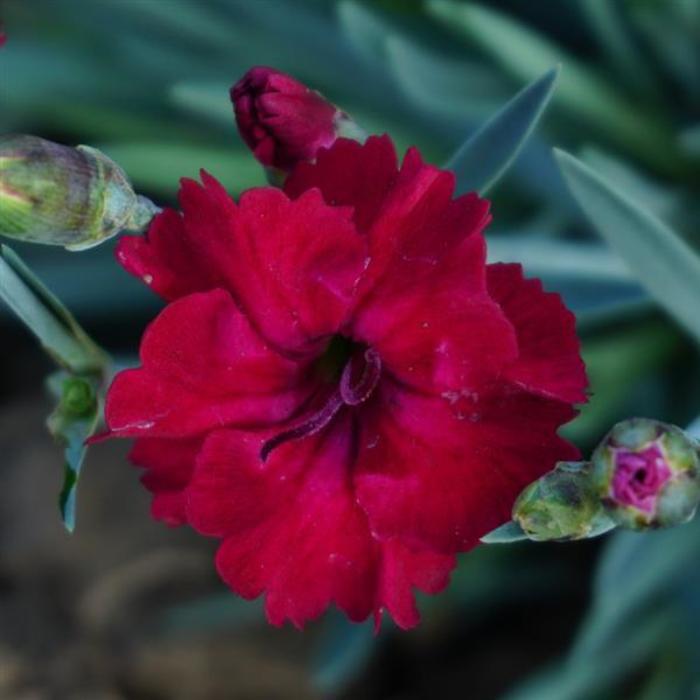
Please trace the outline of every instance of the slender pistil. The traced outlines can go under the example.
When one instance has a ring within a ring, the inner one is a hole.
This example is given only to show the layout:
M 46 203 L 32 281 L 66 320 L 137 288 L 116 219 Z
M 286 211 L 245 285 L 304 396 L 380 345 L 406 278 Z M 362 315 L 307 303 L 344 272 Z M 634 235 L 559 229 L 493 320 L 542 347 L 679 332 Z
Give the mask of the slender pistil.
M 260 455 L 261 460 L 265 462 L 273 450 L 287 442 L 304 438 L 318 433 L 330 423 L 344 405 L 355 407 L 368 399 L 378 384 L 381 374 L 381 359 L 375 350 L 368 348 L 364 354 L 364 364 L 361 375 L 357 382 L 353 384 L 352 379 L 353 362 L 352 358 L 347 362 L 343 370 L 338 387 L 330 396 L 321 409 L 296 426 L 281 432 L 266 441 L 261 448 Z

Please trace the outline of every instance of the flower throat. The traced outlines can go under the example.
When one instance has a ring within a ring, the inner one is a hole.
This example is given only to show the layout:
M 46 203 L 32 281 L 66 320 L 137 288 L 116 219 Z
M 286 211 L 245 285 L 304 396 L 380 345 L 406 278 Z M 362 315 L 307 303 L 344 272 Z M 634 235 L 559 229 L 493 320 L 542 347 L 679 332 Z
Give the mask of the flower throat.
M 380 379 L 382 363 L 378 353 L 371 347 L 362 351 L 351 341 L 341 336 L 335 336 L 319 362 L 319 371 L 332 382 L 337 382 L 337 386 L 321 408 L 301 423 L 272 437 L 262 445 L 260 456 L 264 463 L 272 451 L 284 443 L 316 434 L 328 425 L 344 406 L 354 407 L 363 403 L 371 396 Z

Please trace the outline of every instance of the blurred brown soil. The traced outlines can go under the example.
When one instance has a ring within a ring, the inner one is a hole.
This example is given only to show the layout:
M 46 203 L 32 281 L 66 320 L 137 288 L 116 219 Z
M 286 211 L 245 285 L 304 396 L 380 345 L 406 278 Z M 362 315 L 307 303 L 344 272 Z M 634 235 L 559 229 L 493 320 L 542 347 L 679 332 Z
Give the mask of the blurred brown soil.
M 221 595 L 225 590 L 213 570 L 214 543 L 182 528 L 170 529 L 150 520 L 148 496 L 138 480 L 138 472 L 126 463 L 126 443 L 102 444 L 92 450 L 80 481 L 77 532 L 65 533 L 55 504 L 61 481 L 59 453 L 42 427 L 49 406 L 42 394 L 0 402 L 0 453 L 2 457 L 2 489 L 0 493 L 0 699 L 5 700 L 121 700 L 221 700 L 302 700 L 316 696 L 309 686 L 307 667 L 310 639 L 291 629 L 277 630 L 266 626 L 259 609 L 239 623 L 204 629 L 163 631 L 168 612 L 208 595 Z

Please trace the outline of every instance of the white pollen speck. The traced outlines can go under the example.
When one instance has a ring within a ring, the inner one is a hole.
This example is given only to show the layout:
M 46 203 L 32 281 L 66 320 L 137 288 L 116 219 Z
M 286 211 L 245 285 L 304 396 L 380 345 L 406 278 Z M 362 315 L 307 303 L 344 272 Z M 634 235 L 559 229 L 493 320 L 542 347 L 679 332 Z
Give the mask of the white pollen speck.
M 446 391 L 442 393 L 442 397 L 448 401 L 452 405 L 458 401 L 460 397 L 460 393 L 456 391 Z
M 145 274 L 143 277 L 143 281 L 148 285 L 151 285 L 153 282 L 153 276 L 149 274 Z

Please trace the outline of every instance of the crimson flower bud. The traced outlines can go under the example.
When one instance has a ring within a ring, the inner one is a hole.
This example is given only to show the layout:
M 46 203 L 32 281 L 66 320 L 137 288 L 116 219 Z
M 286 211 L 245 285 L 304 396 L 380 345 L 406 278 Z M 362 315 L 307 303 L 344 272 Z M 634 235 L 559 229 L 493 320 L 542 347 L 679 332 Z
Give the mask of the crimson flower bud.
M 618 423 L 596 449 L 592 458 L 595 482 L 604 505 L 611 518 L 621 526 L 633 529 L 645 529 L 682 524 L 692 518 L 700 501 L 700 461 L 697 444 L 678 427 L 643 418 L 635 418 Z
M 319 149 L 331 146 L 340 135 L 364 141 L 364 134 L 347 115 L 321 95 L 289 76 L 271 68 L 258 66 L 251 69 L 231 89 L 230 93 L 240 134 L 255 156 L 265 167 L 290 172 L 298 162 L 314 160 Z

